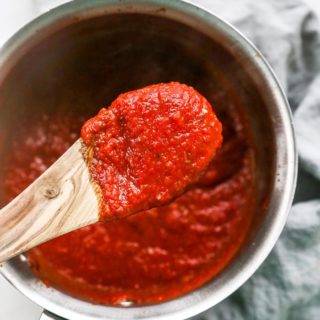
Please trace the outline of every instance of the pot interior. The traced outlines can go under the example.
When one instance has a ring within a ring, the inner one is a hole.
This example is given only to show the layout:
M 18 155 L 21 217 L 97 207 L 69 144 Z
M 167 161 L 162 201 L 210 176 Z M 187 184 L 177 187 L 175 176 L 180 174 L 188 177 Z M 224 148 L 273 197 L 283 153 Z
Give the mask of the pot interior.
M 24 120 L 28 115 L 45 109 L 53 113 L 59 110 L 74 109 L 89 117 L 97 113 L 100 107 L 109 105 L 120 93 L 139 88 L 152 83 L 177 81 L 194 86 L 200 92 L 214 105 L 217 97 L 232 95 L 239 104 L 251 130 L 255 148 L 256 168 L 256 208 L 252 226 L 243 247 L 233 259 L 228 267 L 216 278 L 197 291 L 206 296 L 213 293 L 212 284 L 222 285 L 220 281 L 230 272 L 229 277 L 247 259 L 254 241 L 268 217 L 268 201 L 274 186 L 276 150 L 274 125 L 271 118 L 271 106 L 266 104 L 262 80 L 256 81 L 252 75 L 256 70 L 250 68 L 249 63 L 217 32 L 215 39 L 185 24 L 160 16 L 132 13 L 126 14 L 122 13 L 76 20 L 47 35 L 26 50 L 2 79 L 0 86 L 0 161 L 3 161 L 10 139 L 17 127 L 27 124 Z M 49 299 L 53 305 L 63 301 L 66 308 L 86 312 L 90 319 L 98 318 L 103 314 L 110 314 L 110 308 L 92 306 L 88 303 L 67 296 L 51 288 L 47 288 L 37 282 L 24 259 L 15 258 L 6 265 L 7 272 L 29 285 L 29 290 L 37 291 L 43 298 L 39 303 L 48 304 Z M 200 298 L 191 293 L 189 304 Z M 0 176 L 3 176 L 4 163 L 0 163 Z M 1 184 L 0 191 L 3 204 L 4 188 Z M 144 317 L 149 317 L 147 312 Z

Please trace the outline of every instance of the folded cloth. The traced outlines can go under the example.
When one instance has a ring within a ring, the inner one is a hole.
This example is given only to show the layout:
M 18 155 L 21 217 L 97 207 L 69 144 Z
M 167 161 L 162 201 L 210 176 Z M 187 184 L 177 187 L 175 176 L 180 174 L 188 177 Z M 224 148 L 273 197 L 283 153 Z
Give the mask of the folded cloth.
M 270 0 L 266 1 L 246 0 L 194 0 L 194 1 L 232 23 L 241 31 L 260 49 L 275 71 L 288 97 L 294 116 L 294 123 L 300 160 L 297 190 L 294 203 L 286 227 L 274 249 L 263 265 L 249 281 L 230 297 L 216 306 L 192 319 L 203 320 L 271 320 L 285 319 L 292 320 L 311 320 L 320 318 L 320 27 L 316 18 L 311 9 L 301 0 Z

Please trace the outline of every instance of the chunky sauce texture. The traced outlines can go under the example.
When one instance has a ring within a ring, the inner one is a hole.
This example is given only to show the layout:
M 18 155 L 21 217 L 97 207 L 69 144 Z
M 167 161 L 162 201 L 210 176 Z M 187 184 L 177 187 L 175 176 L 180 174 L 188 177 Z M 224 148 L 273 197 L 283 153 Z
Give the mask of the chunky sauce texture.
M 254 154 L 250 138 L 239 108 L 228 95 L 222 95 L 212 99 L 218 116 L 222 123 L 224 142 L 205 174 L 194 187 L 166 206 L 138 213 L 125 219 L 104 223 L 98 223 L 78 230 L 46 243 L 30 251 L 28 257 L 35 274 L 48 285 L 78 298 L 101 304 L 116 305 L 129 301 L 137 304 L 154 303 L 174 298 L 195 289 L 219 273 L 228 263 L 240 247 L 250 224 L 255 204 L 254 173 Z M 17 127 L 8 156 L 5 182 L 8 201 L 17 195 L 63 153 L 77 138 L 84 119 L 81 114 L 64 111 L 48 114 L 44 111 L 30 116 L 24 125 Z
M 101 218 L 106 219 L 122 217 L 143 210 L 162 205 L 183 192 L 186 187 L 194 183 L 204 171 L 220 146 L 222 141 L 222 127 L 209 102 L 192 87 L 175 82 L 152 85 L 122 94 L 112 103 L 110 107 L 101 109 L 98 115 L 87 121 L 82 128 L 81 133 L 82 140 L 89 149 L 89 165 L 92 178 L 100 187 L 103 199 L 102 204 Z

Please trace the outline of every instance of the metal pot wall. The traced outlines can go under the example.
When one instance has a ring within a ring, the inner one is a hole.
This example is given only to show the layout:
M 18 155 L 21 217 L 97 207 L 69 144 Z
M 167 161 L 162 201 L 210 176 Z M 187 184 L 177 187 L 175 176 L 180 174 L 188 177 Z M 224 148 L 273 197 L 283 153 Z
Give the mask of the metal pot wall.
M 294 193 L 297 167 L 295 145 L 291 117 L 287 101 L 271 69 L 255 47 L 231 26 L 211 13 L 184 1 L 172 0 L 137 0 L 133 1 L 101 0 L 83 1 L 79 0 L 62 6 L 40 17 L 18 32 L 0 51 L 0 134 L 5 139 L 18 126 L 25 112 L 36 112 L 40 108 L 52 109 L 69 106 L 94 113 L 96 106 L 101 106 L 121 92 L 148 84 L 172 80 L 178 72 L 192 83 L 199 66 L 215 81 L 219 81 L 217 74 L 223 75 L 222 87 L 226 83 L 237 95 L 245 109 L 256 146 L 257 205 L 254 220 L 245 242 L 241 249 L 228 266 L 219 276 L 195 291 L 171 301 L 147 306 L 113 307 L 95 305 L 71 297 L 52 288 L 47 288 L 34 277 L 24 256 L 20 256 L 5 263 L 0 271 L 18 290 L 45 309 L 42 319 L 94 320 L 99 319 L 185 319 L 208 309 L 227 297 L 244 283 L 258 268 L 272 249 L 284 226 Z M 106 75 L 112 65 L 112 81 L 106 82 Z M 5 143 L 0 144 L 0 154 L 7 152 Z M 76 92 L 86 93 L 77 101 Z

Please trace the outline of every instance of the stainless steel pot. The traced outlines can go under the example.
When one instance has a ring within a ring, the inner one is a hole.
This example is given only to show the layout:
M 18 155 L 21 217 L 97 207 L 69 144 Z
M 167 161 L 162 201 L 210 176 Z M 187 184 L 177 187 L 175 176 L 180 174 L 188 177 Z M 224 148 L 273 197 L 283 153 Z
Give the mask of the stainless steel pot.
M 42 319 L 60 319 L 55 314 L 70 320 L 119 319 L 185 319 L 206 310 L 224 299 L 241 286 L 258 268 L 272 249 L 284 226 L 294 193 L 297 167 L 295 144 L 290 113 L 287 101 L 271 69 L 256 48 L 243 36 L 231 26 L 213 14 L 187 2 L 175 0 L 137 0 L 133 1 L 101 0 L 83 1 L 79 0 L 62 6 L 40 17 L 18 32 L 0 51 L 0 132 L 1 138 L 0 153 L 6 152 L 6 137 L 20 122 L 26 112 L 36 112 L 38 107 L 52 109 L 67 105 L 86 109 L 105 104 L 107 98 L 111 100 L 121 91 L 153 82 L 174 80 L 177 67 L 192 83 L 193 75 L 200 78 L 202 70 L 206 75 L 208 84 L 218 82 L 217 74 L 223 75 L 223 85 L 228 85 L 237 95 L 244 106 L 256 145 L 257 163 L 257 206 L 253 223 L 243 247 L 225 270 L 217 277 L 193 292 L 168 302 L 147 306 L 113 307 L 99 306 L 75 299 L 54 289 L 45 287 L 32 274 L 25 258 L 21 256 L 5 263 L 0 271 L 16 288 L 33 301 L 52 313 L 43 314 Z M 77 100 L 77 94 L 80 90 L 86 94 Z M 163 60 L 167 67 L 163 73 Z M 113 76 L 107 83 L 108 74 Z M 144 67 L 147 60 L 148 69 Z

